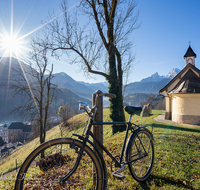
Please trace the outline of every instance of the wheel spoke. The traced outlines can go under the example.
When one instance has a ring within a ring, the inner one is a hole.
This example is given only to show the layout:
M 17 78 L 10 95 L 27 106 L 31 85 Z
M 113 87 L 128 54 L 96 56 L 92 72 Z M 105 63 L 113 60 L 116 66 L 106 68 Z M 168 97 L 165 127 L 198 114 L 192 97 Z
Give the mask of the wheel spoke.
M 70 148 L 70 144 L 73 142 L 70 138 L 63 143 L 62 141 L 51 140 L 49 144 L 47 142 L 42 148 L 34 150 L 29 156 L 30 159 L 26 160 L 22 166 L 21 174 L 20 172 L 18 175 L 18 180 L 20 175 L 24 175 L 21 179 L 21 185 L 24 187 L 19 189 L 39 189 L 43 190 L 52 189 L 95 189 L 100 190 L 102 183 L 102 171 L 99 162 L 94 154 L 90 148 L 86 146 L 85 150 L 79 165 L 75 172 L 60 186 L 60 178 L 61 178 L 68 174 L 75 164 L 78 156 L 79 155 L 78 151 L 82 146 L 81 142 L 77 141 L 73 141 L 74 145 L 74 148 Z M 22 171 L 26 171 L 25 174 Z M 16 182 L 20 182 L 19 180 Z
M 150 133 L 145 130 L 139 130 L 138 133 L 134 135 L 130 142 L 132 144 L 129 146 L 130 150 L 129 151 L 128 162 L 132 162 L 129 164 L 129 169 L 132 175 L 135 179 L 139 181 L 143 181 L 147 179 L 150 174 L 151 170 L 153 166 L 154 156 L 154 150 L 153 143 L 150 137 Z

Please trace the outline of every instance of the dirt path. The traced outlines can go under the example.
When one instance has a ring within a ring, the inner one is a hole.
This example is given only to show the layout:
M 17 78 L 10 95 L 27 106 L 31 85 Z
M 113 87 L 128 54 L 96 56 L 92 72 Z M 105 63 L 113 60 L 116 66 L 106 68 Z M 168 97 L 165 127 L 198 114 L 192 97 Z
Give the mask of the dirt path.
M 16 171 L 16 169 L 14 170 L 1 175 L 1 177 L 7 176 L 13 174 L 17 174 L 19 170 L 19 167 Z
M 185 124 L 181 123 L 174 122 L 171 120 L 165 120 L 165 112 L 164 114 L 157 116 L 159 117 L 154 118 L 156 121 L 167 125 L 173 125 L 178 126 L 176 125 L 182 126 L 195 128 L 199 128 L 200 126 L 196 125 Z

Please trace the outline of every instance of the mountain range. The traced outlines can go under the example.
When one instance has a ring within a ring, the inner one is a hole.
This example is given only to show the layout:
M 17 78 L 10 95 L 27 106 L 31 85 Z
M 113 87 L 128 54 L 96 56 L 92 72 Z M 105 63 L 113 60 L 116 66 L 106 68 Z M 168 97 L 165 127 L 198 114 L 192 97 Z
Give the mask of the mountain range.
M 127 86 L 125 94 L 141 93 L 152 94 L 158 94 L 160 89 L 161 89 L 180 72 L 180 70 L 176 68 L 174 68 L 166 75 L 159 75 L 158 72 L 155 73 L 148 77 L 143 79 L 139 82 L 135 82 L 131 83 Z
M 149 77 L 143 79 L 139 82 L 159 82 L 163 80 L 164 79 L 170 79 L 170 80 L 176 76 L 180 71 L 179 69 L 175 68 L 174 68 L 166 75 L 159 75 L 158 72 L 157 72 L 153 74 Z
M 60 89 L 60 93 L 57 94 L 56 106 L 56 110 L 60 106 L 66 103 L 70 104 L 74 108 L 78 109 L 78 102 L 81 101 L 88 103 L 91 107 L 91 101 L 92 95 L 96 90 L 100 90 L 103 92 L 108 92 L 108 82 L 96 83 L 86 83 L 82 81 L 77 81 L 62 71 L 61 73 L 53 74 L 53 78 L 51 82 L 56 84 Z M 158 94 L 159 90 L 165 86 L 180 70 L 174 67 L 167 75 L 159 75 L 157 72 L 146 78 L 145 78 L 138 82 L 133 82 L 127 85 L 125 95 L 125 102 L 127 97 L 133 97 L 139 102 L 143 102 L 145 98 L 153 94 Z M 1 106 L 0 115 L 0 119 L 3 119 L 6 114 L 19 104 L 19 102 L 22 102 L 21 97 L 13 97 L 10 90 L 6 88 L 9 84 L 9 77 L 16 80 L 16 74 L 15 76 L 14 69 L 19 68 L 19 64 L 16 58 L 12 58 L 12 64 L 9 63 L 9 58 L 2 58 L 0 62 L 0 79 L 1 83 L 0 94 L 0 100 Z M 21 63 L 24 70 L 29 67 L 25 63 Z M 130 101 L 136 105 L 138 104 L 133 102 L 135 101 Z M 141 93 L 147 94 L 143 96 Z M 31 78 L 29 75 L 27 78 Z M 140 93 L 137 96 L 136 93 Z
M 80 81 L 76 81 L 71 77 L 65 73 L 63 72 L 59 73 L 53 74 L 54 78 L 53 76 L 52 83 L 58 84 L 57 85 L 60 87 L 65 88 L 71 91 L 81 97 L 86 98 L 90 100 L 91 100 L 92 96 L 93 92 L 94 94 L 96 90 L 100 90 L 103 92 L 107 92 L 108 88 L 108 83 L 104 82 L 106 83 L 87 83 Z
M 19 71 L 22 67 L 26 74 L 26 78 L 30 81 L 34 81 L 34 78 L 26 72 L 29 68 L 25 63 L 21 62 L 20 61 L 21 67 L 19 64 L 18 60 L 14 58 L 11 58 L 12 62 L 10 64 L 10 58 L 0 58 L 0 103 L 1 107 L 0 112 L 0 119 L 1 121 L 8 120 L 19 120 L 20 115 L 15 114 L 11 114 L 12 110 L 17 107 L 24 103 L 24 98 L 26 97 L 22 97 L 13 93 L 13 89 L 11 89 L 12 84 L 16 81 L 19 80 L 20 82 L 20 77 L 16 71 L 16 70 Z M 52 112 L 56 113 L 58 110 L 59 106 L 61 106 L 67 103 L 74 109 L 78 109 L 78 105 L 79 101 L 81 101 L 85 102 L 90 105 L 92 104 L 90 100 L 84 98 L 79 96 L 72 91 L 68 88 L 65 88 L 61 85 L 55 95 L 56 99 L 53 103 L 51 107 Z M 62 84 L 61 79 L 55 77 L 56 80 L 58 80 L 58 83 Z
M 53 78 L 52 82 L 57 84 L 60 87 L 66 88 L 73 92 L 81 97 L 88 98 L 86 99 L 91 99 L 91 95 L 97 90 L 101 90 L 103 92 L 107 92 L 108 90 L 108 84 L 107 82 L 97 83 L 86 83 L 82 81 L 76 81 L 71 77 L 62 71 L 61 73 L 58 73 L 54 74 L 54 78 Z M 159 75 L 158 72 L 157 72 L 146 78 L 145 78 L 138 82 L 133 82 L 127 85 L 126 90 L 126 94 L 138 93 L 157 94 L 158 94 L 159 90 L 165 86 L 170 80 L 180 72 L 180 70 L 176 68 L 174 68 L 166 75 Z

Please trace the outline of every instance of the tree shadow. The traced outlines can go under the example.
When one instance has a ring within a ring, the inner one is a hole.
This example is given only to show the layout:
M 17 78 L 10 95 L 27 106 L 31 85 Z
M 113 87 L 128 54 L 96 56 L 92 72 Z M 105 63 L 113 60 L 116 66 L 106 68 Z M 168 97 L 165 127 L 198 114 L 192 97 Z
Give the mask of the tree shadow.
M 167 185 L 165 184 L 170 184 L 174 186 L 176 186 L 180 188 L 183 188 L 193 190 L 198 190 L 195 188 L 193 188 L 189 181 L 182 181 L 178 179 L 179 180 L 176 180 L 170 177 L 167 177 L 157 176 L 153 174 L 151 174 L 148 180 L 144 182 L 140 182 L 136 188 L 137 189 L 151 190 L 150 189 L 151 186 L 152 188 L 152 183 L 154 183 L 156 187 L 162 188 L 162 187 Z
M 200 129 L 187 128 L 170 125 L 160 124 L 153 124 L 153 127 L 158 128 L 168 129 L 177 130 L 189 132 L 193 132 L 200 133 Z

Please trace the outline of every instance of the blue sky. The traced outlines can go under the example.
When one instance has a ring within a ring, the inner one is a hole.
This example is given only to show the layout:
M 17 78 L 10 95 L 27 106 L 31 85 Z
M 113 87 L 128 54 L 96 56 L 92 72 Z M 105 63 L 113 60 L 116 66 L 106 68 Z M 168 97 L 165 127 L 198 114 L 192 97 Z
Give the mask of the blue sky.
M 191 46 L 194 51 L 197 55 L 196 62 L 196 67 L 200 68 L 199 58 L 200 52 L 200 26 L 199 22 L 200 14 L 199 7 L 200 9 L 200 1 L 196 0 L 155 0 L 151 1 L 145 0 L 139 0 L 138 6 L 140 13 L 140 17 L 142 24 L 140 28 L 134 33 L 136 49 L 137 53 L 136 53 L 138 64 L 135 65 L 133 71 L 133 75 L 137 75 L 135 80 L 141 80 L 137 74 L 140 73 L 142 78 L 155 72 L 158 71 L 159 74 L 167 74 L 172 68 L 176 67 L 181 69 L 185 66 L 185 62 L 183 58 L 184 54 L 185 54 L 189 44 L 188 42 L 191 41 Z
M 191 47 L 197 55 L 196 62 L 196 67 L 200 69 L 200 62 L 199 58 L 200 52 L 200 26 L 199 22 L 200 16 L 200 1 L 196 0 L 139 0 L 137 7 L 140 13 L 139 21 L 141 21 L 141 25 L 139 29 L 135 30 L 132 35 L 134 42 L 134 46 L 133 53 L 136 52 L 136 58 L 130 76 L 130 82 L 139 81 L 143 78 L 147 77 L 157 72 L 161 75 L 165 75 L 175 67 L 181 69 L 186 65 L 183 57 L 189 45 L 188 41 L 191 41 Z M 40 29 L 34 32 L 33 31 L 42 26 L 41 22 L 47 21 L 48 11 L 54 10 L 57 14 L 61 13 L 58 1 L 48 0 L 13 0 L 13 24 L 14 32 L 19 31 L 18 38 L 31 32 L 33 33 L 23 39 L 28 43 L 30 35 L 35 35 L 42 30 Z M 54 63 L 54 73 L 62 72 L 66 73 L 76 80 L 90 82 L 95 82 L 104 81 L 104 78 L 97 77 L 96 80 L 85 78 L 76 65 L 72 66 L 63 61 L 59 62 L 54 60 L 50 60 Z M 11 11 L 11 0 L 0 0 L 0 32 L 3 32 L 3 25 L 8 32 L 10 31 Z M 3 51 L 0 51 L 0 56 L 3 56 Z M 71 7 L 74 2 L 72 1 Z

